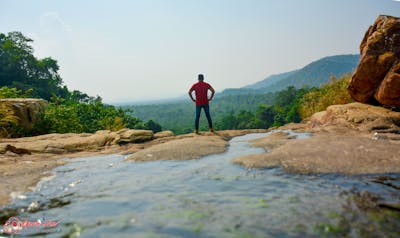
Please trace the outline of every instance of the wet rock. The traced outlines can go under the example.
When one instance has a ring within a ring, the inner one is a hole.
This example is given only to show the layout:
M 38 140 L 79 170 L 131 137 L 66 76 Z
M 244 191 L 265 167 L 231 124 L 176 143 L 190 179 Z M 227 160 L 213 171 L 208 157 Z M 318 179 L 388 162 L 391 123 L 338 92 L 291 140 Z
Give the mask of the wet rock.
M 265 133 L 269 131 L 266 129 L 245 129 L 243 130 L 225 130 L 216 132 L 216 134 L 222 137 L 227 140 L 231 139 L 234 137 L 235 137 L 247 134 L 254 133 Z
M 284 144 L 268 153 L 241 157 L 235 159 L 234 162 L 247 167 L 274 167 L 276 166 L 283 167 L 286 171 L 300 173 L 333 173 L 356 174 L 383 173 L 396 173 L 400 172 L 399 144 L 395 141 L 377 140 L 373 140 L 369 138 L 351 136 L 349 135 L 339 135 L 330 133 L 328 134 L 317 134 L 308 139 L 294 140 L 289 140 Z
M 251 146 L 256 147 L 260 147 L 267 151 L 278 147 L 282 145 L 287 142 L 287 140 L 295 139 L 296 137 L 289 134 L 288 132 L 279 131 L 270 134 L 266 137 L 257 139 L 250 142 Z
M 253 142 L 253 146 L 264 148 L 266 153 L 235 158 L 234 162 L 247 167 L 282 167 L 287 171 L 299 173 L 337 173 L 354 174 L 377 173 L 398 173 L 400 164 L 399 148 L 400 144 L 400 113 L 381 107 L 358 103 L 353 103 L 344 105 L 335 105 L 328 107 L 326 111 L 317 113 L 307 119 L 303 123 L 287 125 L 278 129 L 294 129 L 302 132 L 307 131 L 312 133 L 311 138 L 303 139 L 290 139 L 283 133 L 277 133 Z
M 225 151 L 228 144 L 229 143 L 221 138 L 221 137 L 213 135 L 208 136 L 198 136 L 169 141 L 161 144 L 157 144 L 148 148 L 139 151 L 127 158 L 128 160 L 139 161 L 166 160 L 184 160 L 197 159 L 205 155 L 221 153 Z
M 383 105 L 392 106 L 400 106 L 400 18 L 389 16 L 379 16 L 373 25 L 369 27 L 360 45 L 360 51 L 361 55 L 359 64 L 353 76 L 348 89 L 351 95 L 356 101 L 366 103 L 372 103 L 376 101 Z

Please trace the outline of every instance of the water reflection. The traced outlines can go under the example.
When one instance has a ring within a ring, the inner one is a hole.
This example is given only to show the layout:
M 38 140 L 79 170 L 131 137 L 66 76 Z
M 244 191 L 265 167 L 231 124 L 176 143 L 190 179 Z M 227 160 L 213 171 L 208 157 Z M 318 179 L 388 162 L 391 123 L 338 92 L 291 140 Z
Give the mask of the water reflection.
M 54 169 L 56 176 L 50 180 L 41 182 L 36 191 L 26 194 L 24 199 L 16 199 L 13 204 L 3 209 L 5 216 L 20 214 L 42 216 L 61 221 L 62 232 L 46 234 L 50 237 L 107 237 L 111 236 L 118 237 L 190 237 L 258 237 L 351 236 L 365 236 L 369 237 L 396 234 L 400 225 L 399 211 L 395 209 L 400 200 L 398 187 L 400 178 L 398 174 L 380 176 L 374 175 L 349 177 L 335 174 L 321 175 L 296 175 L 288 174 L 278 168 L 266 169 L 247 169 L 231 163 L 232 159 L 240 155 L 263 153 L 262 149 L 248 147 L 249 140 L 265 136 L 265 134 L 252 134 L 232 139 L 227 153 L 208 156 L 199 160 L 138 162 L 124 161 L 125 156 L 113 155 L 74 159 L 67 164 Z M 36 204 L 33 209 L 28 209 L 32 203 Z M 309 135 L 300 134 L 303 138 Z

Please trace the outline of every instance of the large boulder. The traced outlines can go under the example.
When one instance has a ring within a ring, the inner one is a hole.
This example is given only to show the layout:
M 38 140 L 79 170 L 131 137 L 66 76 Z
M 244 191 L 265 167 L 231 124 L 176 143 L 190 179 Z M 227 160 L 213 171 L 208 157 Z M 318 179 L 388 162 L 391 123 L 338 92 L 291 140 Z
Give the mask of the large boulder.
M 366 103 L 379 103 L 388 106 L 400 106 L 400 18 L 389 16 L 379 16 L 373 25 L 369 27 L 360 45 L 360 51 L 361 55 L 359 64 L 353 76 L 348 89 L 351 95 L 356 101 Z
M 400 112 L 396 112 L 382 107 L 359 103 L 349 103 L 351 104 L 329 106 L 326 111 L 319 112 L 305 120 L 307 123 L 314 126 L 325 126 L 334 125 L 338 127 L 349 128 L 355 129 L 366 132 L 373 132 L 396 133 L 396 134 L 400 133 Z
M 4 103 L 9 104 L 12 106 L 13 115 L 18 118 L 18 125 L 27 130 L 31 130 L 41 118 L 41 114 L 46 110 L 48 106 L 48 102 L 42 99 L 26 98 L 9 98 L 5 99 L 0 99 L 0 104 Z

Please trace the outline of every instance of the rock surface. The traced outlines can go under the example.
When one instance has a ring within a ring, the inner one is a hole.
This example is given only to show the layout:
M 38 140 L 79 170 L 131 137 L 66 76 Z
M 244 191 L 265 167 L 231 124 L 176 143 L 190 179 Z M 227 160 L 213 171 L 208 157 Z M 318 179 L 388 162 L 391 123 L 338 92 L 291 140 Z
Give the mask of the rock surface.
M 356 129 L 366 133 L 372 132 L 389 133 L 395 133 L 400 134 L 400 113 L 382 107 L 369 105 L 360 103 L 349 103 L 351 104 L 329 106 L 326 111 L 316 113 L 305 121 L 311 127 L 321 126 L 325 129 L 329 129 L 330 124 L 339 128 L 345 128 Z
M 18 149 L 27 151 L 31 153 L 39 153 L 60 154 L 84 151 L 97 151 L 102 150 L 105 146 L 129 143 L 135 143 L 147 141 L 153 139 L 153 132 L 149 130 L 141 130 L 123 129 L 116 132 L 112 132 L 107 130 L 99 131 L 93 134 L 87 133 L 76 134 L 72 133 L 60 134 L 52 134 L 30 137 L 11 139 L 0 139 L 0 153 L 5 153 L 7 150 L 7 146 L 10 145 Z
M 228 142 L 220 137 L 212 134 L 210 135 L 197 136 L 190 138 L 186 138 L 170 141 L 147 148 L 140 151 L 134 154 L 127 158 L 128 160 L 139 161 L 166 160 L 183 160 L 198 159 L 203 156 L 211 154 L 215 154 L 225 152 Z
M 222 131 L 220 136 L 216 133 L 201 133 L 201 135 L 190 134 L 174 136 L 172 132 L 167 131 L 154 134 L 150 131 L 124 129 L 117 132 L 106 131 L 99 131 L 93 134 L 52 134 L 26 138 L 10 139 L 0 139 L 0 181 L 4 181 L 0 184 L 0 205 L 7 203 L 12 192 L 22 192 L 27 190 L 30 186 L 34 186 L 42 177 L 47 175 L 45 172 L 63 163 L 59 158 L 70 157 L 68 158 L 91 156 L 95 154 L 134 154 L 133 160 L 149 160 L 147 154 L 152 154 L 152 159 L 195 159 L 209 154 L 218 153 L 225 151 L 228 139 L 238 135 L 255 132 L 266 131 L 265 130 Z
M 290 129 L 302 132 L 313 132 L 312 137 L 305 139 L 294 139 L 287 134 L 280 132 L 252 142 L 253 146 L 265 148 L 266 153 L 245 156 L 236 158 L 234 162 L 247 167 L 281 167 L 290 172 L 303 173 L 334 173 L 357 174 L 386 173 L 400 173 L 400 167 L 400 112 L 394 112 L 384 108 L 358 103 L 329 106 L 326 111 L 315 114 L 303 123 L 287 125 L 278 129 L 285 130 Z
M 400 145 L 399 141 L 378 140 L 374 140 L 370 138 L 362 137 L 357 138 L 350 136 L 337 134 L 327 133 L 316 135 L 308 139 L 294 140 L 290 140 L 270 152 L 259 155 L 253 155 L 236 158 L 234 162 L 247 167 L 274 167 L 278 166 L 284 168 L 287 172 L 306 173 L 333 173 L 356 174 L 389 173 L 395 173 L 400 172 L 400 156 L 399 151 Z
M 361 55 L 359 64 L 353 76 L 349 86 L 349 91 L 351 95 L 356 101 L 366 103 L 373 103 L 376 101 L 383 105 L 390 106 L 400 106 L 400 18 L 388 16 L 379 16 L 373 25 L 369 27 L 360 45 L 360 51 Z
M 174 133 L 173 132 L 168 130 L 169 131 L 163 131 L 155 133 L 154 136 L 155 139 L 170 137 L 174 136 Z
M 8 98 L 6 99 L 0 99 L 0 103 L 7 103 L 12 105 L 14 115 L 19 118 L 19 125 L 27 130 L 31 130 L 39 120 L 41 115 L 46 109 L 48 106 L 48 102 L 42 99 L 24 98 Z

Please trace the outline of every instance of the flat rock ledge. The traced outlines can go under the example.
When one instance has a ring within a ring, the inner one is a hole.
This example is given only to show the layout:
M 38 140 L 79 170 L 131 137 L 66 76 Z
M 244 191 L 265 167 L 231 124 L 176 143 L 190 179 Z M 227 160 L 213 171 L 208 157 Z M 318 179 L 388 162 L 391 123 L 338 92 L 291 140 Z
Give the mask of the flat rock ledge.
M 99 131 L 93 134 L 86 133 L 80 134 L 53 134 L 31 137 L 8 139 L 0 139 L 0 181 L 0 206 L 6 204 L 10 198 L 10 194 L 14 194 L 28 190 L 31 186 L 35 186 L 38 181 L 43 177 L 48 176 L 48 171 L 57 166 L 64 164 L 65 162 L 57 159 L 61 158 L 92 155 L 96 153 L 114 153 L 125 148 L 134 148 L 138 149 L 142 146 L 138 142 L 144 142 L 158 138 L 165 138 L 172 135 L 168 131 L 161 134 L 155 134 L 151 131 L 145 130 L 137 130 L 123 129 L 117 132 L 105 131 Z
M 165 131 L 153 134 L 153 131 L 123 129 L 117 132 L 105 131 L 99 131 L 92 134 L 88 133 L 78 134 L 51 134 L 39 136 L 13 139 L 0 139 L 0 180 L 3 181 L 0 185 L 0 206 L 9 202 L 10 194 L 17 194 L 29 190 L 29 188 L 35 186 L 41 178 L 50 175 L 48 171 L 55 167 L 66 163 L 59 158 L 67 158 L 84 157 L 102 154 L 116 154 L 131 155 L 128 160 L 135 161 L 196 159 L 211 154 L 221 153 L 225 151 L 227 147 L 229 139 L 236 136 L 252 133 L 267 132 L 267 130 L 239 130 L 219 131 L 216 133 L 202 132 L 199 136 L 193 133 L 189 134 L 175 136 L 172 131 Z
M 209 135 L 205 136 L 200 136 L 196 137 L 179 139 L 160 144 L 155 145 L 137 152 L 127 158 L 128 160 L 137 161 L 167 160 L 183 160 L 198 159 L 204 156 L 211 154 L 216 154 L 220 153 L 225 152 L 228 145 L 228 142 L 219 136 L 213 135 Z
M 98 131 L 94 134 L 89 133 L 73 134 L 75 133 L 57 134 L 50 134 L 38 136 L 12 139 L 0 139 L 0 153 L 5 153 L 9 151 L 19 154 L 40 153 L 57 154 L 61 154 L 85 151 L 94 151 L 102 149 L 106 146 L 117 145 L 128 143 L 137 143 L 152 140 L 154 135 L 152 131 L 148 130 L 141 130 L 124 129 L 114 132 L 106 130 Z M 10 146 L 14 148 L 12 150 Z
M 294 139 L 286 133 L 274 133 L 264 138 L 252 141 L 252 146 L 264 148 L 266 153 L 235 158 L 234 163 L 249 167 L 281 167 L 289 172 L 306 174 L 313 173 L 371 174 L 390 173 L 400 173 L 400 113 L 383 108 L 359 103 L 350 103 L 352 104 L 329 106 L 326 111 L 315 114 L 303 123 L 295 124 L 289 124 L 278 129 L 285 130 L 289 129 L 301 132 L 312 132 L 312 137 L 305 139 Z

